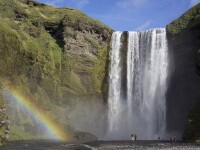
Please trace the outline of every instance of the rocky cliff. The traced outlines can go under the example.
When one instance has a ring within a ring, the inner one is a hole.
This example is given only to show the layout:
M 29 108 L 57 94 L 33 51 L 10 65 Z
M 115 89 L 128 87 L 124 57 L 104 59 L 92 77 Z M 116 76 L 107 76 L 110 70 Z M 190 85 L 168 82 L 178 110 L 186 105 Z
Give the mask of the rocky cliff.
M 198 104 L 196 106 L 195 104 L 200 95 L 200 76 L 198 75 L 200 66 L 199 52 L 200 46 L 200 4 L 199 4 L 189 10 L 179 18 L 167 26 L 168 37 L 169 41 L 170 51 L 170 71 L 169 84 L 167 96 L 167 109 L 168 131 L 171 135 L 175 134 L 181 138 L 183 132 L 185 128 L 185 123 L 188 114 L 195 106 L 197 110 Z M 185 133 L 192 132 L 189 136 L 184 135 L 184 139 L 189 139 L 194 139 L 194 132 L 198 132 L 199 129 L 195 128 L 199 124 L 196 124 L 198 119 L 200 116 L 199 112 L 194 110 L 189 116 L 189 122 L 187 123 L 187 127 Z M 189 129 L 192 125 L 194 128 L 193 130 Z M 193 119 L 193 114 L 195 115 Z M 189 138 L 185 137 L 191 137 Z
M 183 140 L 190 141 L 194 142 L 195 141 L 200 144 L 200 100 L 198 100 L 195 104 L 195 105 L 194 109 L 190 112 L 187 118 L 186 127 L 183 137 Z
M 5 100 L 2 94 L 3 94 L 2 91 L 3 93 L 2 89 L 2 85 L 0 83 L 0 143 L 3 144 L 6 142 L 7 142 L 7 141 L 9 137 L 10 129 L 9 130 L 10 121 L 7 114 L 6 109 Z
M 70 119 L 64 115 L 69 111 L 63 109 L 69 106 L 73 109 L 76 109 L 76 105 L 81 101 L 85 103 L 92 103 L 91 107 L 87 107 L 87 109 L 94 109 L 97 114 L 99 113 L 95 104 L 103 105 L 107 92 L 107 79 L 109 46 L 112 29 L 92 18 L 77 10 L 69 8 L 56 8 L 30 0 L 1 0 L 0 5 L 0 80 L 3 86 L 14 89 L 33 100 L 39 105 L 43 106 L 53 117 L 56 114 L 62 114 L 64 122 Z M 11 127 L 12 134 L 11 139 L 21 138 L 22 137 L 27 138 L 27 131 L 25 131 L 26 125 L 33 125 L 24 118 L 19 109 L 11 119 L 18 118 L 17 125 L 13 119 L 13 123 Z M 11 109 L 16 109 L 12 105 Z M 62 123 L 68 126 L 69 124 Z M 88 120 L 81 120 L 86 122 Z

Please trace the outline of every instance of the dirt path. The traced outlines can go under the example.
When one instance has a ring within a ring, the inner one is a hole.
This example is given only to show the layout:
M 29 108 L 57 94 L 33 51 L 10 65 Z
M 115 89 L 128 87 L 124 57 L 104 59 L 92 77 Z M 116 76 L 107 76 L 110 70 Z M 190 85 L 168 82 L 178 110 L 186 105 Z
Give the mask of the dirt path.
M 16 142 L 10 142 L 6 145 L 4 147 L 0 148 L 0 150 L 129 150 L 133 149 L 140 150 L 147 150 L 145 149 L 152 150 L 189 150 L 187 149 L 196 150 L 200 150 L 200 146 L 195 145 L 190 143 L 183 143 L 179 142 L 173 143 L 166 142 L 148 141 L 138 141 L 134 142 L 128 141 L 100 141 L 84 143 L 66 143 L 51 141 L 18 141 Z

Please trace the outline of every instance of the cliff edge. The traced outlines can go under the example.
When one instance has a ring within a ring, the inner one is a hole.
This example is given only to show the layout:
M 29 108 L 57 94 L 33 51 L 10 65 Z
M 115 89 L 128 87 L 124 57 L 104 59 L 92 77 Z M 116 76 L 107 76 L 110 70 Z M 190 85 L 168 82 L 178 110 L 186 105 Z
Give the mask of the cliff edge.
M 186 138 L 189 131 L 190 132 L 194 132 L 198 133 L 199 129 L 195 128 L 196 125 L 189 125 L 193 124 L 192 117 L 195 111 L 196 115 L 194 117 L 194 124 L 197 123 L 196 120 L 200 115 L 197 111 L 193 110 L 189 116 L 189 122 L 186 124 L 187 117 L 189 112 L 194 108 L 198 107 L 198 104 L 196 104 L 197 99 L 199 99 L 200 95 L 200 86 L 199 65 L 200 59 L 199 55 L 200 43 L 200 3 L 190 9 L 179 18 L 168 25 L 167 26 L 168 37 L 170 50 L 169 52 L 170 54 L 170 70 L 169 85 L 167 95 L 167 109 L 168 107 L 167 114 L 167 126 L 168 132 L 172 135 L 174 134 L 179 136 L 181 139 L 181 133 L 186 129 L 184 136 L 183 136 L 185 140 L 195 139 L 195 137 Z M 194 130 L 188 129 L 192 127 L 190 126 L 194 126 Z M 197 140 L 200 135 L 196 136 Z

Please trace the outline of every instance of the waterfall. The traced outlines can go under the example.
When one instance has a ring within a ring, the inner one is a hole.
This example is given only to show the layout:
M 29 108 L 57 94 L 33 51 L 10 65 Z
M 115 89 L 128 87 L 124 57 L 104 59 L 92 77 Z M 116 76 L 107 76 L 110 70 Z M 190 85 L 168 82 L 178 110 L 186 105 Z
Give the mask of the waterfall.
M 114 133 L 117 132 L 119 123 L 120 113 L 122 108 L 121 105 L 121 98 L 120 94 L 121 86 L 121 75 L 120 56 L 121 38 L 122 33 L 120 32 L 114 32 L 112 36 L 112 41 L 111 45 L 112 49 L 110 53 L 111 66 L 110 70 L 110 74 L 109 79 L 110 77 L 109 84 L 109 102 L 108 100 L 109 106 L 109 131 Z
M 112 48 L 110 54 L 110 59 L 111 63 L 110 67 L 109 90 L 108 102 L 109 110 L 108 117 L 109 121 L 109 125 L 108 134 L 110 138 L 115 139 L 128 139 L 131 133 L 137 134 L 138 138 L 144 140 L 151 140 L 159 138 L 157 137 L 165 138 L 166 118 L 166 100 L 165 95 L 167 87 L 166 81 L 167 77 L 168 70 L 168 50 L 166 34 L 166 29 L 153 29 L 148 31 L 138 32 L 128 32 L 128 43 L 123 43 L 121 40 L 122 32 L 115 32 L 112 37 Z M 120 54 L 121 48 L 123 44 L 127 45 L 127 58 L 126 64 L 122 64 Z M 121 82 L 125 80 L 127 83 L 127 89 L 126 93 L 127 95 L 125 100 L 120 94 L 121 92 Z M 121 77 L 121 71 L 123 65 L 127 65 L 127 75 L 125 79 Z

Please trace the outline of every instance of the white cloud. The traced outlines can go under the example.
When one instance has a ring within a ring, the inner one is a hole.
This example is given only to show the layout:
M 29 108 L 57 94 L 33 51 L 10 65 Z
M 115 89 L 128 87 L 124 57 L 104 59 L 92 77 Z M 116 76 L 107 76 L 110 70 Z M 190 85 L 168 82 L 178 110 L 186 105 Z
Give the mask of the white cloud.
M 190 7 L 191 7 L 199 3 L 200 3 L 200 0 L 190 0 Z
M 99 18 L 109 19 L 121 21 L 126 21 L 135 22 L 137 21 L 131 18 L 123 17 L 116 15 L 111 14 L 109 15 L 93 14 L 90 14 Z
M 126 9 L 130 9 L 134 8 L 139 7 L 145 4 L 148 0 L 122 0 L 118 2 L 117 1 L 117 5 L 119 8 Z
M 74 4 L 75 4 L 77 8 L 82 8 L 88 4 L 89 4 L 89 0 L 72 0 Z
M 49 0 L 44 3 L 54 6 L 55 6 L 59 3 L 64 1 L 62 0 Z
M 141 31 L 145 30 L 151 25 L 151 21 L 150 20 L 148 21 L 143 24 L 139 26 L 134 29 L 136 31 Z
M 63 2 L 65 6 L 69 6 L 74 7 L 80 9 L 87 5 L 88 3 L 89 5 L 89 0 L 65 0 L 67 1 L 63 0 L 47 0 L 46 3 L 50 5 L 56 6 L 60 4 L 59 3 Z

